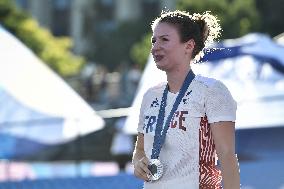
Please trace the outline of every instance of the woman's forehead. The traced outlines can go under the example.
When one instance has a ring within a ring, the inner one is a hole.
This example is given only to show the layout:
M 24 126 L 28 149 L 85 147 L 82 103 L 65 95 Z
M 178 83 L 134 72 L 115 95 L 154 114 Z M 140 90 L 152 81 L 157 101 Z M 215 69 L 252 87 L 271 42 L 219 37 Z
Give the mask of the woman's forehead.
M 173 25 L 168 23 L 160 22 L 162 23 L 158 23 L 154 28 L 153 33 L 153 37 L 170 36 L 174 36 L 178 35 L 178 33 L 176 27 Z

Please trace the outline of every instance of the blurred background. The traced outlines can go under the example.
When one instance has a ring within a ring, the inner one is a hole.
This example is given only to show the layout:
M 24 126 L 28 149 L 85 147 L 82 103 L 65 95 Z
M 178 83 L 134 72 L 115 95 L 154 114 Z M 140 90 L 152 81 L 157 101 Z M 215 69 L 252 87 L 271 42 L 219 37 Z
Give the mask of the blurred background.
M 201 0 L 197 1 L 191 0 L 0 0 L 0 189 L 19 188 L 66 188 L 142 188 L 142 182 L 134 177 L 131 158 L 136 136 L 136 130 L 141 98 L 147 88 L 165 79 L 165 75 L 156 69 L 150 54 L 151 21 L 160 14 L 162 10 L 173 10 L 177 9 L 200 13 L 209 10 L 219 18 L 223 30 L 220 40 L 207 49 L 201 64 L 193 66 L 195 72 L 222 80 L 231 91 L 238 104 L 236 128 L 236 147 L 240 165 L 241 183 L 244 189 L 268 188 L 284 189 L 284 181 L 284 27 L 283 20 L 284 0 Z M 220 49 L 215 51 L 207 50 L 211 48 Z

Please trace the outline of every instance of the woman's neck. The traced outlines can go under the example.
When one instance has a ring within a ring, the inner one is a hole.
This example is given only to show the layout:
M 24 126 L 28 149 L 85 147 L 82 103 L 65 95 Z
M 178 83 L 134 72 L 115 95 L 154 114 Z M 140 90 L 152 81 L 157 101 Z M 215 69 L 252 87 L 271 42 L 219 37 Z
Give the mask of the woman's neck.
M 179 92 L 187 75 L 190 70 L 191 69 L 189 65 L 188 66 L 181 68 L 173 70 L 174 71 L 167 72 L 167 79 L 169 87 L 169 91 L 173 93 L 175 93 Z

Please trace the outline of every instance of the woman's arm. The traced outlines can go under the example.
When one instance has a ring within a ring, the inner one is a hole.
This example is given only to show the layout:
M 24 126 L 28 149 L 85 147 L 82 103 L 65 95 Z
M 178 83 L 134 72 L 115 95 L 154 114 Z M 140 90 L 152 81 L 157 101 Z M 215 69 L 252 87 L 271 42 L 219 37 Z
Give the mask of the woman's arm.
M 221 164 L 222 175 L 223 179 L 222 178 L 224 189 L 240 189 L 240 180 L 239 167 L 237 158 L 235 154 L 235 124 L 234 122 L 226 121 L 222 121 L 220 122 L 212 123 L 211 125 L 212 133 L 218 157 Z
M 149 181 L 149 179 L 147 175 L 149 175 L 150 171 L 149 172 L 148 166 L 149 162 L 145 154 L 144 147 L 144 136 L 142 133 L 138 133 L 137 139 L 134 152 L 133 153 L 132 162 L 134 166 L 134 175 L 137 177 L 142 179 L 146 181 Z

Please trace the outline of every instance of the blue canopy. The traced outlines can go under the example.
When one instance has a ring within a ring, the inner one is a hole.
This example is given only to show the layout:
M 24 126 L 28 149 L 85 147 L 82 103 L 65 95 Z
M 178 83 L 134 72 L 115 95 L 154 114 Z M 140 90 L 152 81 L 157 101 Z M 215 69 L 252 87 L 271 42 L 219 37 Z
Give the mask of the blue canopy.
M 226 40 L 219 43 L 216 43 L 209 48 L 204 50 L 205 56 L 199 61 L 204 62 L 208 61 L 213 62 L 219 61 L 223 59 L 230 58 L 247 55 L 252 56 L 257 59 L 261 62 L 266 62 L 270 64 L 273 68 L 280 72 L 284 73 L 284 56 L 283 58 L 284 50 L 284 46 L 278 44 L 274 41 L 268 36 L 263 34 L 257 33 L 252 33 L 254 34 L 249 34 L 241 38 L 232 40 Z

